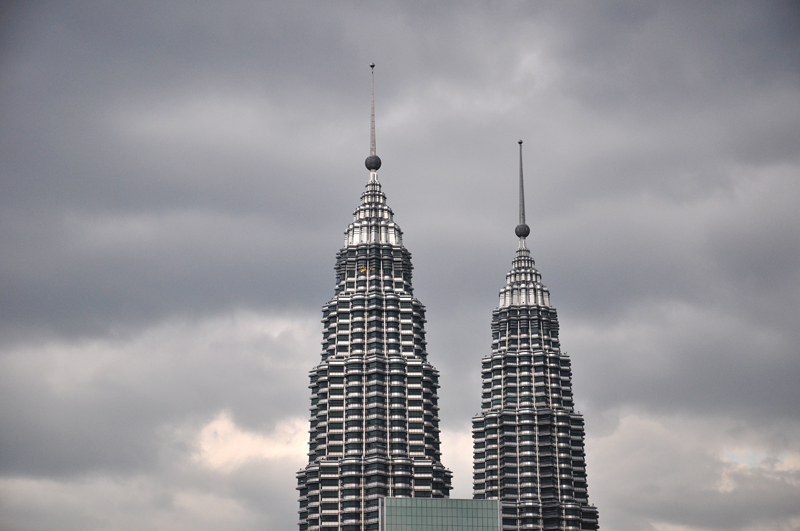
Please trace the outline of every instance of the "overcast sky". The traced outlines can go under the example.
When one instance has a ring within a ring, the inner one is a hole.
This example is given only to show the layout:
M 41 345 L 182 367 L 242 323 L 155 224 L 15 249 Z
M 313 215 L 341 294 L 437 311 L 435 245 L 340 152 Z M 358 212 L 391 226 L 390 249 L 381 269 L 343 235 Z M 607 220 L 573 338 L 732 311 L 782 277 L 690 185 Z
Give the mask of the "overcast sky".
M 454 470 L 454 497 L 471 497 L 470 419 L 480 408 L 479 360 L 490 350 L 490 317 L 516 248 L 517 139 L 524 139 L 529 246 L 560 315 L 563 346 L 573 359 L 576 406 L 586 417 L 589 494 L 605 531 L 798 530 L 800 526 L 800 9 L 796 2 L 461 2 L 457 7 L 441 2 L 139 2 L 4 2 L 0 12 L 0 527 L 6 530 L 283 531 L 297 525 L 295 473 L 306 461 L 309 399 L 307 372 L 320 360 L 321 305 L 333 296 L 334 258 L 368 177 L 370 62 L 375 62 L 377 150 L 384 163 L 378 175 L 413 256 L 415 293 L 427 307 L 430 361 L 441 371 L 440 397 L 444 464 Z

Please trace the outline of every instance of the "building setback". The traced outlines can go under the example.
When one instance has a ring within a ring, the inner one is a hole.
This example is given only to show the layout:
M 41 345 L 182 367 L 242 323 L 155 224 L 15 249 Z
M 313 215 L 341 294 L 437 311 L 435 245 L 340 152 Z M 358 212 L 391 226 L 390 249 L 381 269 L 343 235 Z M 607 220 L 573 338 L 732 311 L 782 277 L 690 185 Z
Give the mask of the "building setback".
M 345 232 L 344 246 L 336 253 L 334 297 L 323 307 L 323 335 L 321 361 L 310 373 L 311 402 L 308 465 L 296 475 L 300 494 L 299 525 L 300 531 L 374 531 L 379 527 L 379 499 L 383 497 L 447 498 L 451 487 L 451 473 L 440 462 L 438 403 L 438 371 L 427 361 L 424 306 L 413 295 L 411 254 L 402 244 L 402 232 L 395 222 L 376 174 L 382 163 L 376 153 L 373 79 L 370 156 L 365 161 L 370 176 L 353 221 Z
M 519 181 L 520 221 L 514 232 L 519 238 L 519 245 L 504 287 L 500 291 L 499 304 L 492 314 L 492 351 L 482 359 L 482 392 L 481 413 L 473 418 L 473 438 L 474 456 L 473 495 L 475 499 L 502 500 L 502 528 L 506 530 L 529 529 L 559 530 L 598 529 L 598 510 L 588 502 L 584 447 L 584 423 L 582 415 L 574 410 L 572 388 L 570 359 L 560 348 L 559 327 L 556 309 L 551 306 L 549 292 L 543 284 L 525 242 L 530 230 L 525 220 L 522 162 L 522 141 L 520 141 L 520 170 Z

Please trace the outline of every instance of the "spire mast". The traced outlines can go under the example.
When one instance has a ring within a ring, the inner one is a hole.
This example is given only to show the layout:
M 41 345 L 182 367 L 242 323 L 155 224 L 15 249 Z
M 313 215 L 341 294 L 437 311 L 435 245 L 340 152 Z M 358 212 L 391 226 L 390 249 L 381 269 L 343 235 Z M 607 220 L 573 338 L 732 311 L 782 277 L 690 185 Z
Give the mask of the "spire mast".
M 371 71 L 371 123 L 370 146 L 370 155 L 376 155 L 376 146 L 375 123 L 375 106 L 374 83 L 374 71 L 375 63 L 370 63 Z
M 525 220 L 524 187 L 523 176 L 522 144 L 522 140 L 518 140 L 519 148 L 519 224 L 524 225 L 526 221 Z
M 370 172 L 370 182 L 377 181 L 377 176 L 376 174 L 381 165 L 381 159 L 377 156 L 376 151 L 375 117 L 374 75 L 375 63 L 370 63 L 371 73 L 371 119 L 370 142 L 370 153 L 365 162 L 366 167 Z
M 515 229 L 515 233 L 520 239 L 520 244 L 521 248 L 525 247 L 525 239 L 530 233 L 530 229 L 525 220 L 524 188 L 523 175 L 522 145 L 523 140 L 518 140 L 519 148 L 519 223 Z

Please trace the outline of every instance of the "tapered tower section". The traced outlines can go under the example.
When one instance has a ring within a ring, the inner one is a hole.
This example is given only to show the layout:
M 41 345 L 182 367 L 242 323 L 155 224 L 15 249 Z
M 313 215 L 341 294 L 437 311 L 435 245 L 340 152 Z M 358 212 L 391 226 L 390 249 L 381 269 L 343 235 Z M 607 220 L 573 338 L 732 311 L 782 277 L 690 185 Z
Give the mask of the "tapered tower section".
M 299 525 L 300 531 L 370 531 L 378 529 L 378 498 L 384 496 L 439 498 L 448 497 L 451 486 L 451 474 L 440 462 L 437 370 L 427 361 L 424 306 L 413 296 L 411 254 L 403 245 L 401 228 L 395 223 L 376 173 L 382 164 L 375 147 L 373 82 L 371 142 L 370 154 L 365 163 L 370 176 L 353 221 L 345 232 L 344 246 L 336 255 L 335 295 L 323 308 L 323 333 L 321 361 L 310 373 L 311 405 L 309 464 L 297 474 L 300 496 Z
M 530 231 L 525 219 L 522 161 L 522 141 L 520 141 L 520 170 L 519 181 L 520 219 L 515 231 L 519 245 L 504 287 L 500 291 L 499 304 L 492 314 L 492 351 L 482 359 L 482 412 L 473 419 L 474 471 L 474 499 L 502 499 L 502 525 L 504 530 L 530 529 L 557 530 L 598 529 L 598 511 L 588 501 L 584 448 L 584 423 L 582 415 L 574 410 L 570 359 L 561 349 L 557 311 L 551 306 L 549 291 L 543 284 L 525 241 Z

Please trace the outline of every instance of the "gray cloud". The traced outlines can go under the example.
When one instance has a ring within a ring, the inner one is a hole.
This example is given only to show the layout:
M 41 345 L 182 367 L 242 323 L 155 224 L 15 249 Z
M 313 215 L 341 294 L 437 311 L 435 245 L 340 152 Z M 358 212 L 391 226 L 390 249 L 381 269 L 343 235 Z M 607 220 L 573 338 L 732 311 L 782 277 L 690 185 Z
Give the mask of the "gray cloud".
M 320 305 L 332 295 L 333 258 L 367 177 L 362 165 L 368 147 L 368 62 L 376 62 L 379 175 L 414 258 L 415 292 L 427 306 L 429 351 L 442 376 L 442 423 L 452 441 L 460 441 L 479 405 L 479 359 L 489 349 L 489 318 L 514 253 L 516 140 L 524 138 L 530 245 L 561 316 L 563 344 L 574 359 L 576 400 L 587 419 L 590 494 L 599 505 L 603 528 L 790 529 L 797 523 L 798 420 L 800 239 L 797 139 L 800 135 L 800 12 L 792 2 L 697 4 L 469 2 L 455 9 L 440 4 L 180 3 L 81 2 L 15 3 L 0 9 L 0 419 L 0 494 L 16 508 L 0 517 L 7 529 L 217 528 L 222 514 L 228 529 L 285 529 L 295 522 L 294 469 L 302 462 L 303 446 L 279 431 L 308 415 L 307 371 L 318 361 Z M 223 469 L 197 460 L 198 437 L 224 412 L 246 461 Z M 444 447 L 445 464 L 468 471 L 468 452 Z M 292 458 L 258 455 L 263 445 L 297 446 Z M 455 477 L 458 494 L 469 497 L 469 477 Z

